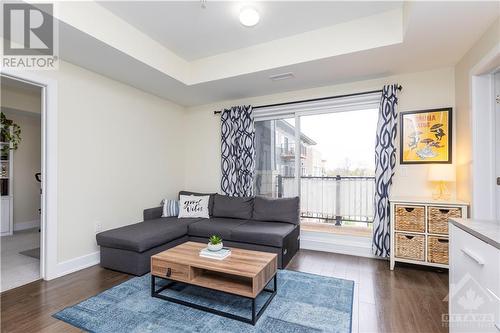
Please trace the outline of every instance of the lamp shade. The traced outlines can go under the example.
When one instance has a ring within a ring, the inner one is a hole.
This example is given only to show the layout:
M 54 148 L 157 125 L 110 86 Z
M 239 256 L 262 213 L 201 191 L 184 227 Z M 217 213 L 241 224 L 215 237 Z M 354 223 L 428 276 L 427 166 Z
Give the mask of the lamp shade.
M 435 164 L 437 165 L 432 165 L 429 167 L 428 178 L 429 181 L 434 181 L 455 182 L 456 180 L 456 174 L 454 165 L 450 164 Z

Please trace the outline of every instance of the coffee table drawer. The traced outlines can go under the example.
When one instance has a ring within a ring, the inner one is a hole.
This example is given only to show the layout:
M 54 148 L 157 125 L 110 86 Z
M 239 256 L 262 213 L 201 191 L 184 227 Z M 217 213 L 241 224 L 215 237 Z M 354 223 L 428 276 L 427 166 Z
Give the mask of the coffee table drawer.
M 151 269 L 151 274 L 161 277 L 166 277 L 173 280 L 184 281 L 189 281 L 189 266 L 158 259 L 153 257 L 151 263 L 152 271 Z

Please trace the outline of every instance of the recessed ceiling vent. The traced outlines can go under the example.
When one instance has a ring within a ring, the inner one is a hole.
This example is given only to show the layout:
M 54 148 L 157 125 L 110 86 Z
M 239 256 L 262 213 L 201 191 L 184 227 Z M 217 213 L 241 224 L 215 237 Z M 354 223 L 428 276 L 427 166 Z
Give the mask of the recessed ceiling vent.
M 290 79 L 295 77 L 293 73 L 291 72 L 287 72 L 289 73 L 284 73 L 273 75 L 269 77 L 271 80 L 276 81 Z

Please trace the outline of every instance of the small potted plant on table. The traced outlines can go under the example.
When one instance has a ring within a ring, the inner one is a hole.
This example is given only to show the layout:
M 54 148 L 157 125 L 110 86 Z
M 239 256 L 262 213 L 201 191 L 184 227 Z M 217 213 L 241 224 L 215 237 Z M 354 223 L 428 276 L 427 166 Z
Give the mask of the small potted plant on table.
M 208 246 L 208 250 L 213 251 L 218 251 L 222 249 L 223 247 L 222 237 L 216 235 L 212 235 L 209 239 Z

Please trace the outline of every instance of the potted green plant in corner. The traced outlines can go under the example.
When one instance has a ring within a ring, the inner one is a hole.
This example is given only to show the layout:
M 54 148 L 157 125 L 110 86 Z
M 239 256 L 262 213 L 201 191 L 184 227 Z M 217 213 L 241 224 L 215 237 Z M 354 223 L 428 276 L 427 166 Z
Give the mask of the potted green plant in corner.
M 212 235 L 209 239 L 208 246 L 208 250 L 213 251 L 218 251 L 222 249 L 223 247 L 222 237 L 216 235 Z
M 7 118 L 3 112 L 1 112 L 0 115 L 1 128 L 0 137 L 2 142 L 10 143 L 12 145 L 2 145 L 2 154 L 8 154 L 8 150 L 17 150 L 18 146 L 21 141 L 21 130 L 20 126 L 11 120 Z

